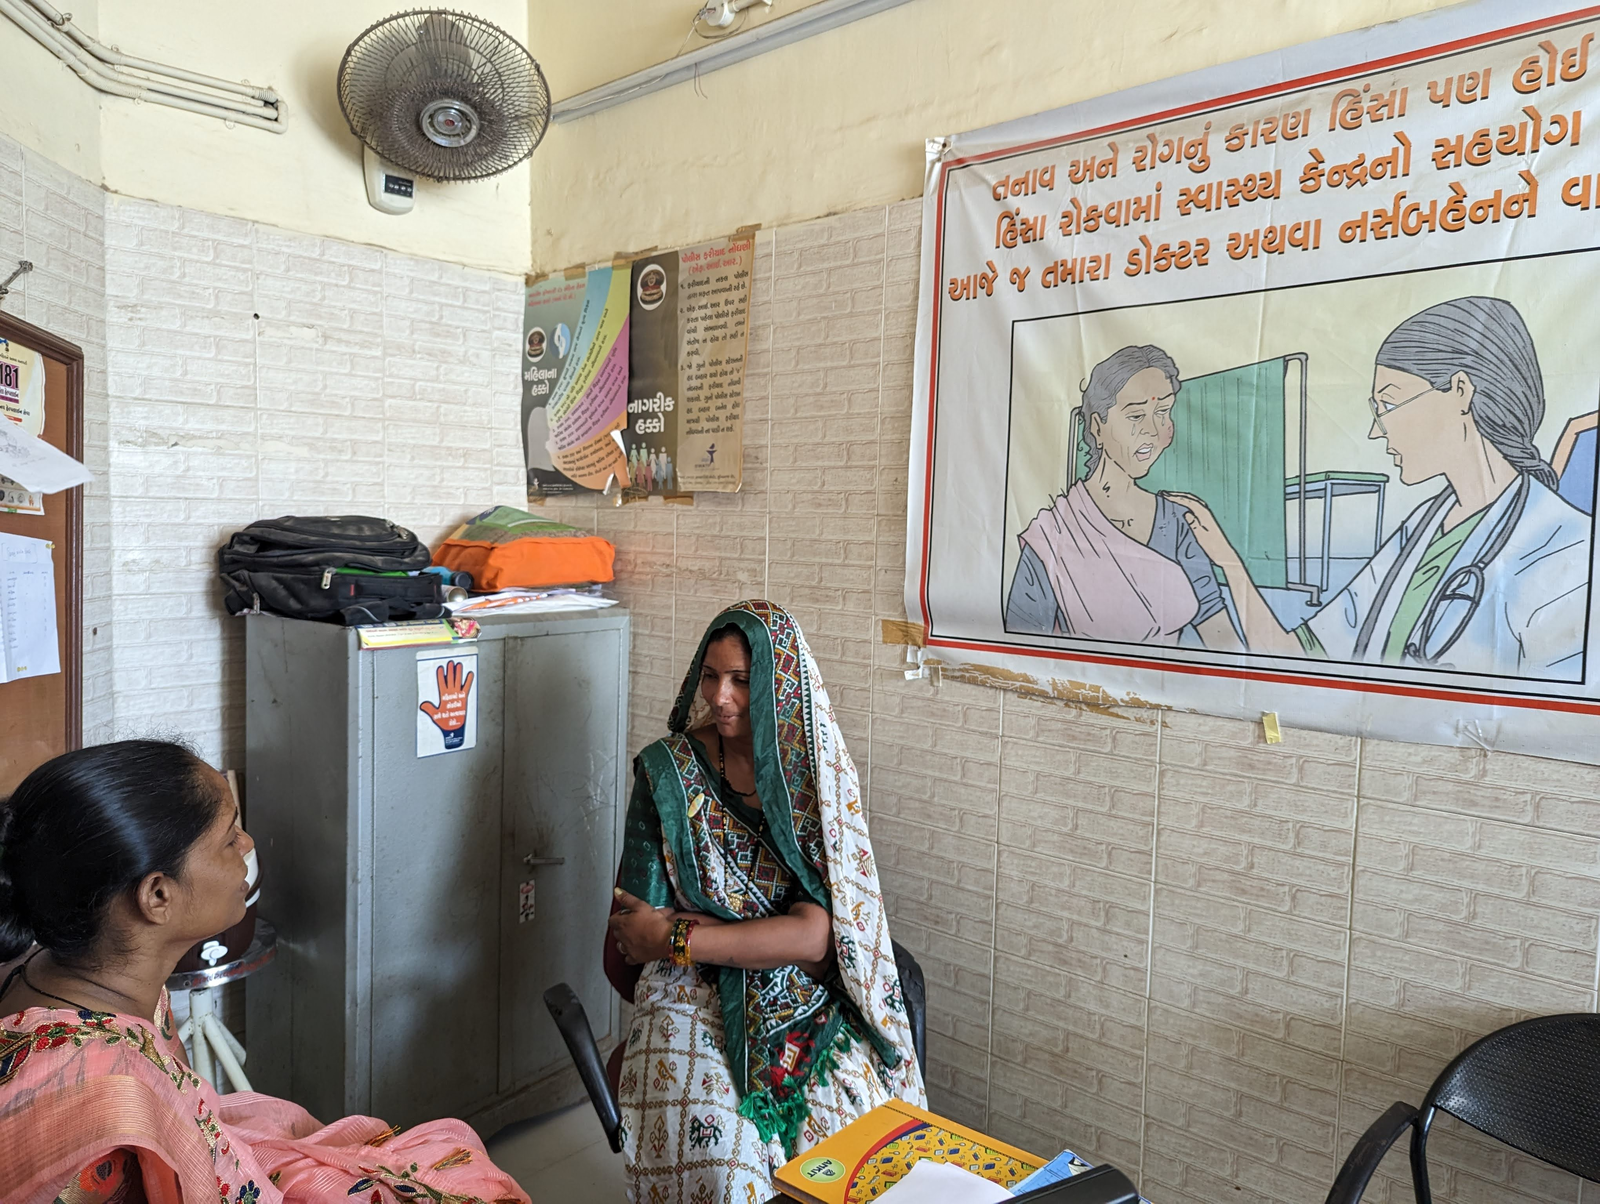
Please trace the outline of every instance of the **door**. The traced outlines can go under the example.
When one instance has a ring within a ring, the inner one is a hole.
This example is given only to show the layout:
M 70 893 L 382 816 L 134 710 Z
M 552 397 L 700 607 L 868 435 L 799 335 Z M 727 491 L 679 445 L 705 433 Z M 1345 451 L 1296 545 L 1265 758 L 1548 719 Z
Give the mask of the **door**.
M 393 1124 L 468 1114 L 494 1097 L 498 1078 L 500 978 L 497 901 L 500 866 L 503 642 L 483 641 L 475 644 L 362 652 L 375 658 L 372 706 L 373 799 L 371 921 L 371 1113 Z M 439 703 L 434 662 L 442 653 L 477 654 L 470 691 L 477 695 L 475 745 L 419 757 L 419 703 Z
M 623 631 L 614 628 L 533 636 L 506 640 L 505 844 L 502 865 L 503 992 L 500 1088 L 509 1091 L 569 1062 L 565 1047 L 542 1002 L 543 991 L 561 981 L 571 985 L 585 1005 L 598 1039 L 610 1036 L 617 1007 L 602 965 L 605 925 L 619 852 L 616 839 L 621 773 L 621 718 L 624 663 Z M 532 915 L 519 908 L 521 892 L 532 883 Z

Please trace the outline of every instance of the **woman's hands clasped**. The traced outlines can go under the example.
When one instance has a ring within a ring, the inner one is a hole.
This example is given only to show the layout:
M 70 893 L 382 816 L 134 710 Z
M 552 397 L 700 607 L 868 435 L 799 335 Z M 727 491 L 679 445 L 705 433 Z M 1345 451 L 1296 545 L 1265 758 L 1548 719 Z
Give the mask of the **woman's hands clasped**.
M 611 915 L 608 924 L 610 936 L 628 964 L 637 965 L 669 957 L 671 953 L 671 936 L 675 913 L 671 908 L 658 909 L 617 887 L 615 894 L 620 910 Z
M 637 965 L 668 958 L 672 955 L 671 938 L 673 925 L 679 919 L 688 919 L 703 927 L 719 927 L 723 922 L 710 916 L 667 908 L 657 908 L 619 888 L 614 888 L 614 896 L 621 909 L 610 917 L 608 923 L 609 935 L 628 964 Z
M 834 955 L 829 911 L 811 902 L 795 902 L 784 915 L 727 922 L 707 915 L 652 906 L 618 887 L 614 893 L 619 909 L 608 920 L 609 936 L 628 964 L 638 965 L 672 957 L 672 927 L 678 919 L 694 920 L 696 926 L 690 939 L 690 955 L 693 963 L 751 969 L 768 969 L 792 964 L 819 979 L 830 972 Z

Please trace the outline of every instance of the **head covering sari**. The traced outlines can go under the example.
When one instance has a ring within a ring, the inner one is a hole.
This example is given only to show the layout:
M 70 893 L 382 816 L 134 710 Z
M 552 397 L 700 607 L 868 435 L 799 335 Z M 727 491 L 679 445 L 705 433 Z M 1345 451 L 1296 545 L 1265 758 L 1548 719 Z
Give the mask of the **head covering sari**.
M 747 600 L 713 618 L 691 664 L 669 722 L 669 735 L 641 752 L 619 883 L 654 906 L 676 905 L 730 922 L 780 914 L 805 899 L 830 911 L 837 971 L 822 983 L 794 966 L 769 970 L 699 967 L 702 976 L 715 979 L 733 1084 L 741 1097 L 738 1114 L 754 1122 L 764 1140 L 779 1138 L 790 1151 L 808 1112 L 806 1085 L 829 1074 L 843 1051 L 864 1040 L 885 1068 L 900 1070 L 920 1100 L 921 1086 L 855 771 L 810 650 L 793 618 L 771 602 Z M 754 818 L 728 796 L 700 746 L 688 736 L 706 650 L 713 639 L 731 627 L 743 633 L 750 646 L 750 718 L 760 815 Z
M 350 1117 L 324 1127 L 293 1103 L 254 1093 L 219 1094 L 180 1060 L 165 991 L 155 1021 L 119 1014 L 38 1007 L 0 1016 L 0 1199 L 7 1204 L 49 1204 L 84 1172 L 120 1149 L 135 1154 L 146 1204 L 322 1204 L 330 1200 L 374 1204 L 527 1204 L 528 1196 L 490 1161 L 478 1136 L 460 1120 L 436 1121 L 403 1132 L 371 1117 Z

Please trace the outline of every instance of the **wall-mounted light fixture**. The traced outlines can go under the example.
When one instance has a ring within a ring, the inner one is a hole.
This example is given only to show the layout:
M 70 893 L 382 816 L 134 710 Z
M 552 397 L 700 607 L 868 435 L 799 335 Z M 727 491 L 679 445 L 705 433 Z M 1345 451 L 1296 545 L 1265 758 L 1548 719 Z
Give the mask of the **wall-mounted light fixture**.
M 4 298 L 9 294 L 11 285 L 23 275 L 32 271 L 34 267 L 32 262 L 25 260 L 18 260 L 18 266 L 0 284 L 0 303 L 3 303 Z
M 589 115 L 849 23 L 908 2 L 904 0 L 821 0 L 793 13 L 764 22 L 752 30 L 727 37 L 700 48 L 554 103 L 550 119 L 558 124 Z M 719 1 L 705 6 L 719 14 L 726 6 Z

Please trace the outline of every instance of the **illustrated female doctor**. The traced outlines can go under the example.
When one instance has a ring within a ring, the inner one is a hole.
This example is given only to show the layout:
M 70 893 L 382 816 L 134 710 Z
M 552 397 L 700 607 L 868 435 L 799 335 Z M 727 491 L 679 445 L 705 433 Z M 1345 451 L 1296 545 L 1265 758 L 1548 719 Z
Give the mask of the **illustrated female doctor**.
M 1284 631 L 1213 516 L 1196 497 L 1172 495 L 1190 509 L 1187 519 L 1202 549 L 1226 571 L 1251 651 L 1496 675 L 1582 680 L 1591 555 L 1590 519 L 1556 495 L 1556 475 L 1533 444 L 1546 407 L 1541 372 L 1531 336 L 1514 306 L 1494 297 L 1465 297 L 1435 305 L 1405 320 L 1388 335 L 1375 356 L 1369 439 L 1383 439 L 1405 485 L 1444 476 L 1446 487 L 1414 510 L 1346 587 L 1300 627 Z

